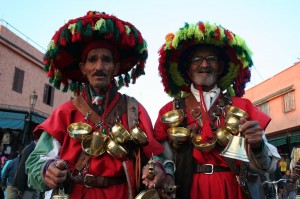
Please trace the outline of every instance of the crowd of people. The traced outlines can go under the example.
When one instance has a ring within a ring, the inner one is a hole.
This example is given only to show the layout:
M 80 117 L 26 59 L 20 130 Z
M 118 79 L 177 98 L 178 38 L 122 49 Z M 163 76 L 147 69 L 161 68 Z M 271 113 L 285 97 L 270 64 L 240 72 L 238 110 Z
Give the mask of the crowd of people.
M 145 68 L 148 55 L 147 44 L 139 30 L 132 24 L 103 12 L 89 11 L 85 16 L 70 20 L 55 33 L 44 56 L 45 69 L 51 82 L 58 89 L 65 91 L 71 90 L 77 97 L 59 105 L 46 121 L 36 127 L 33 134 L 38 143 L 32 142 L 7 167 L 7 172 L 3 172 L 2 184 L 6 186 L 6 195 L 9 199 L 9 192 L 15 192 L 13 197 L 26 198 L 39 198 L 43 192 L 48 197 L 59 194 L 67 194 L 71 199 L 122 198 L 134 199 L 141 194 L 153 194 L 160 198 L 169 199 L 179 198 L 227 199 L 265 198 L 261 176 L 274 173 L 278 166 L 280 157 L 275 146 L 268 143 L 264 131 L 271 120 L 268 116 L 257 108 L 247 99 L 243 98 L 246 83 L 250 81 L 250 69 L 252 65 L 251 52 L 242 38 L 221 26 L 207 22 L 187 23 L 176 32 L 167 34 L 165 42 L 159 50 L 158 70 L 161 77 L 164 91 L 173 99 L 160 109 L 157 119 L 153 125 L 146 109 L 135 98 L 119 92 L 120 87 L 135 83 L 140 76 L 145 74 Z M 228 155 L 228 148 L 234 138 L 244 142 L 246 157 L 240 158 L 241 154 Z M 236 128 L 230 128 L 229 117 L 237 117 Z M 286 191 L 285 195 L 292 197 L 292 193 Z M 242 116 L 235 115 L 243 112 Z M 11 173 L 12 178 L 6 177 Z

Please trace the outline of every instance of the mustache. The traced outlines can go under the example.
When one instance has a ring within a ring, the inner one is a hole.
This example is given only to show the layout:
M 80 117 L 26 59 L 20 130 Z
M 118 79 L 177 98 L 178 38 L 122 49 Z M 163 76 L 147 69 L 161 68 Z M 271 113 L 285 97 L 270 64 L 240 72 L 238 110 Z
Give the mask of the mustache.
M 94 72 L 93 71 L 92 76 L 107 76 L 107 74 L 102 70 L 98 70 Z
M 210 73 L 214 72 L 214 69 L 211 67 L 199 67 L 197 70 L 198 73 Z

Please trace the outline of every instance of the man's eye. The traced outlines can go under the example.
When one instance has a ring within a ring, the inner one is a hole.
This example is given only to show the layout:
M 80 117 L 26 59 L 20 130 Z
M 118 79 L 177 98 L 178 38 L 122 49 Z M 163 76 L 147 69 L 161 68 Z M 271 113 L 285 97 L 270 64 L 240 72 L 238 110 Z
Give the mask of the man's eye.
M 107 56 L 103 56 L 105 57 L 102 57 L 102 61 L 105 62 L 112 62 L 113 61 L 112 57 Z
M 215 56 L 207 56 L 206 59 L 208 62 L 217 62 L 218 60 L 219 59 Z
M 92 56 L 88 58 L 87 61 L 91 63 L 96 62 L 97 61 L 97 57 L 96 56 Z

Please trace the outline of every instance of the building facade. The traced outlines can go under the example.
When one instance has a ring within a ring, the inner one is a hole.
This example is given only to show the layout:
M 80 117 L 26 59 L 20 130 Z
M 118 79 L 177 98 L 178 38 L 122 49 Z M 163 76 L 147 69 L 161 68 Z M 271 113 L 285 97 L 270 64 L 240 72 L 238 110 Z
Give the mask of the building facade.
M 299 79 L 300 73 L 300 62 L 299 62 L 261 83 L 247 90 L 244 97 L 249 99 L 253 102 L 255 106 L 259 108 L 271 117 L 271 121 L 266 129 L 266 134 L 269 142 L 276 146 L 282 157 L 291 161 L 295 158 L 300 158 L 296 151 L 300 151 L 299 146 L 300 148 L 300 83 Z
M 48 81 L 47 74 L 43 69 L 43 53 L 18 35 L 23 35 L 12 32 L 13 27 L 6 24 L 6 26 L 0 24 L 0 83 L 1 87 L 0 102 L 0 132 L 1 151 L 8 147 L 15 149 L 15 151 L 18 146 L 27 144 L 32 138 L 31 133 L 34 127 L 45 120 L 57 106 L 71 98 L 71 93 L 63 93 L 55 89 Z M 33 101 L 37 98 L 35 102 Z

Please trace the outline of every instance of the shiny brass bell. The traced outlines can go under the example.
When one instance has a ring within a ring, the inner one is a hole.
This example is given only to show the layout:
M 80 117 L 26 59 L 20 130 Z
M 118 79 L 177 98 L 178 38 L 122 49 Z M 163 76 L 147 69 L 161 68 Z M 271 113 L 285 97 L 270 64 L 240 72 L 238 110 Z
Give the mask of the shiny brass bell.
M 225 149 L 220 153 L 220 155 L 226 157 L 234 159 L 239 160 L 246 162 L 250 162 L 249 161 L 246 150 L 245 145 L 245 138 L 244 138 L 240 136 L 232 136 L 232 137 L 229 142 Z
M 69 199 L 69 195 L 67 194 L 65 194 L 63 186 L 60 186 L 58 190 L 58 194 L 57 195 L 53 195 L 52 198 L 53 199 Z

